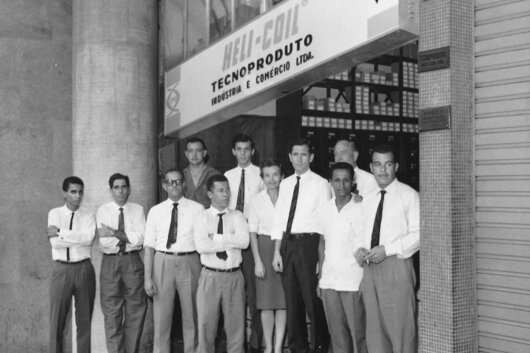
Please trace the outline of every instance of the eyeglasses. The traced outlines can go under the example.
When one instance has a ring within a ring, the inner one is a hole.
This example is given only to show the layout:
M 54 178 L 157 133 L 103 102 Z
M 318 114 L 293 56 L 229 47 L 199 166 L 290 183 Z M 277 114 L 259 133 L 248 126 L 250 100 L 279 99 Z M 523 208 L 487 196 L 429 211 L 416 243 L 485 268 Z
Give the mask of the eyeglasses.
M 182 179 L 171 180 L 167 179 L 163 182 L 168 185 L 178 186 L 182 186 L 184 182 Z

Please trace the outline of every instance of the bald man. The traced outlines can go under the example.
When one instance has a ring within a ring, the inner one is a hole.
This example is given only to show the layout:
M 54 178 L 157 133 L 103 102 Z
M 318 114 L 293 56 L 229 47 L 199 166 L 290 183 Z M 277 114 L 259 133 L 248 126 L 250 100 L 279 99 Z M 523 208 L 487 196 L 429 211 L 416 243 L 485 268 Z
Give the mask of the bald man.
M 334 159 L 335 163 L 340 162 L 346 162 L 354 167 L 356 188 L 359 195 L 364 197 L 373 189 L 377 187 L 377 182 L 372 174 L 363 170 L 358 167 L 356 162 L 359 155 L 359 153 L 354 141 L 348 140 L 338 140 L 334 148 Z

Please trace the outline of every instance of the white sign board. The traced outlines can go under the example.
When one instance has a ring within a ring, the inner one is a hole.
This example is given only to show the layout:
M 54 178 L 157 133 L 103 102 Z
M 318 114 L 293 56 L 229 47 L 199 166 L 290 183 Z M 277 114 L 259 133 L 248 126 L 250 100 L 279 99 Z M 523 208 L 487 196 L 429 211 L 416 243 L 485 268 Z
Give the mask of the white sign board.
M 288 82 L 314 69 L 343 57 L 358 48 L 396 33 L 401 33 L 396 38 L 409 41 L 418 34 L 418 0 L 290 0 L 282 3 L 165 74 L 165 134 L 169 135 L 187 127 L 189 133 L 227 119 L 226 114 L 240 114 L 266 101 L 255 98 L 261 95 L 267 99 L 276 98 L 294 88 Z M 247 110 L 232 109 L 239 105 Z M 253 103 L 241 105 L 252 98 Z M 279 90 L 283 83 L 288 89 Z M 395 43 L 395 47 L 404 43 Z M 275 87 L 275 93 L 270 93 Z

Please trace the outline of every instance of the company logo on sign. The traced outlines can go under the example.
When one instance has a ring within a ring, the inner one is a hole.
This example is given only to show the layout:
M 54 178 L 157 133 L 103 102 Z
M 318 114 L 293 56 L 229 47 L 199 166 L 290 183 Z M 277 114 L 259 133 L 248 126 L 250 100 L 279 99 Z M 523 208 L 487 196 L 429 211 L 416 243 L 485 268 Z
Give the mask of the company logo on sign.
M 166 112 L 165 119 L 180 119 L 180 111 L 179 107 L 180 97 L 180 93 L 178 90 L 178 86 L 180 82 L 180 71 L 176 69 L 174 73 L 175 75 L 174 80 L 176 81 L 170 86 L 166 88 L 165 99 Z
M 417 0 L 354 1 L 350 0 L 292 0 L 284 1 L 241 27 L 183 63 L 179 67 L 166 72 L 165 81 L 166 87 L 165 102 L 166 118 L 165 133 L 170 134 L 180 130 L 187 134 L 199 127 L 203 128 L 255 107 L 263 100 L 270 100 L 292 90 L 299 85 L 310 84 L 325 75 L 335 63 L 346 66 L 355 53 L 364 57 L 373 51 L 378 53 L 394 39 L 396 45 L 413 39 L 419 23 L 416 14 Z M 373 47 L 359 48 L 374 42 Z

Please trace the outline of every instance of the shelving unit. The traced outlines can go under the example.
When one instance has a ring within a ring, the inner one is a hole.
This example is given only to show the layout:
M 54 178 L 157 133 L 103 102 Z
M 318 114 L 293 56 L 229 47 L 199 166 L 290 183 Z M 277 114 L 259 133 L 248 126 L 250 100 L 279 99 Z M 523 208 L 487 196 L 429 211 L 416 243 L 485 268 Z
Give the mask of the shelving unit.
M 337 139 L 350 139 L 355 140 L 360 152 L 358 163 L 362 169 L 369 170 L 369 156 L 374 146 L 383 143 L 392 145 L 397 152 L 399 164 L 398 179 L 419 190 L 419 148 L 417 127 L 419 111 L 418 106 L 417 45 L 412 44 L 342 72 L 336 74 L 278 101 L 278 116 L 287 114 L 296 116 L 299 120 L 297 124 L 299 135 L 310 138 L 315 147 L 315 157 L 311 168 L 326 178 L 330 165 L 334 163 L 333 148 Z

